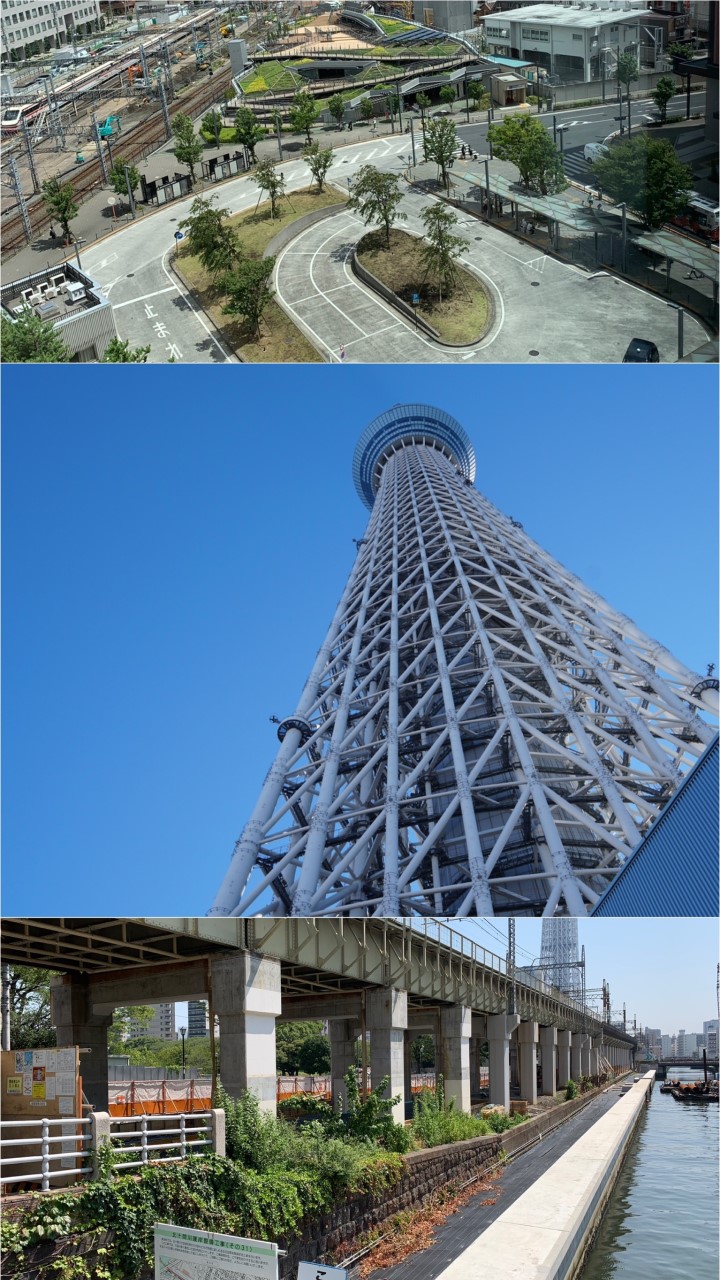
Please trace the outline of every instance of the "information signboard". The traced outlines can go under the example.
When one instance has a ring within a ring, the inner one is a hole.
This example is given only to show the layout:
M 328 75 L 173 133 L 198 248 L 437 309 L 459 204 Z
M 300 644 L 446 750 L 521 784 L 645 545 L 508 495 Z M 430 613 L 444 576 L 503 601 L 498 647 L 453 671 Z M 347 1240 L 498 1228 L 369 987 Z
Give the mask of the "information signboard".
M 278 1280 L 278 1251 L 276 1243 L 246 1239 L 217 1233 L 204 1232 L 171 1224 L 155 1224 L 154 1232 L 155 1280 Z

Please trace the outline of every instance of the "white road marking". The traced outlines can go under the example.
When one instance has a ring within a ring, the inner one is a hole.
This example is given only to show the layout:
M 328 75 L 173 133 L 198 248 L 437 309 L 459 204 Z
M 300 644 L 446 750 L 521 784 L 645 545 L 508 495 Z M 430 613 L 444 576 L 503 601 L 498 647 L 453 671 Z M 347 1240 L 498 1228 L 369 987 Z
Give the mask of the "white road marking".
M 180 291 L 179 287 L 173 282 L 165 262 L 166 255 L 174 251 L 174 245 L 165 252 L 161 258 L 162 269 L 173 286 L 178 292 L 179 296 L 183 297 L 185 301 L 206 332 L 222 355 L 224 361 L 228 363 L 237 362 L 236 358 L 229 356 L 225 351 L 206 323 L 203 316 L 196 309 L 188 295 Z
M 113 304 L 113 310 L 118 309 L 163 294 L 174 291 L 179 293 L 179 288 L 177 284 L 173 284 L 165 288 L 159 290 L 132 298 L 117 304 Z

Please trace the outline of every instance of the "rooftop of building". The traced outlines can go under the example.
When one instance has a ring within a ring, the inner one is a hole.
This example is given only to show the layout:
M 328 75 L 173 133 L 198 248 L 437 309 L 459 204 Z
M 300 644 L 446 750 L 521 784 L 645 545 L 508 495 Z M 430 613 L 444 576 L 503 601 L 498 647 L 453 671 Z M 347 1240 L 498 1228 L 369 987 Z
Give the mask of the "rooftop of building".
M 106 302 L 94 279 L 70 262 L 66 262 L 3 285 L 0 289 L 0 306 L 3 312 L 11 318 L 17 318 L 22 311 L 28 307 L 43 319 L 51 319 L 55 323 L 71 318 L 83 312 Z
M 541 3 L 522 8 L 509 10 L 485 18 L 484 22 L 501 23 L 522 22 L 527 24 L 536 23 L 561 27 L 569 27 L 593 29 L 600 26 L 652 17 L 650 10 L 633 8 L 626 6 L 619 8 L 601 8 L 596 4 L 589 3 L 568 7 L 561 7 L 552 3 Z

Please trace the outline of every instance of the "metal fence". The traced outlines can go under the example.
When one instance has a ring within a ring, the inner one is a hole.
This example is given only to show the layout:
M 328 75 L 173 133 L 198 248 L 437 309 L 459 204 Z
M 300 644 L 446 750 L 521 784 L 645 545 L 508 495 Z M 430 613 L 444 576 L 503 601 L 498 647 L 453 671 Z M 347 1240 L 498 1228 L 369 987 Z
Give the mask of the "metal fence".
M 61 1180 L 69 1184 L 92 1173 L 92 1123 L 90 1118 L 73 1118 L 53 1119 L 40 1117 L 28 1120 L 15 1119 L 0 1121 L 0 1147 L 2 1155 L 2 1172 L 0 1183 L 3 1187 L 37 1182 L 43 1191 L 51 1189 L 51 1183 Z
M 202 1112 L 144 1116 L 112 1117 L 104 1112 L 94 1112 L 86 1117 L 15 1119 L 0 1121 L 0 1187 L 5 1188 L 52 1190 L 54 1185 L 69 1186 L 83 1179 L 95 1179 L 100 1176 L 102 1163 L 97 1154 L 104 1145 L 110 1145 L 113 1152 L 113 1168 L 120 1173 L 138 1170 L 150 1164 L 178 1162 L 192 1155 L 225 1154 L 224 1112 L 209 1108 Z

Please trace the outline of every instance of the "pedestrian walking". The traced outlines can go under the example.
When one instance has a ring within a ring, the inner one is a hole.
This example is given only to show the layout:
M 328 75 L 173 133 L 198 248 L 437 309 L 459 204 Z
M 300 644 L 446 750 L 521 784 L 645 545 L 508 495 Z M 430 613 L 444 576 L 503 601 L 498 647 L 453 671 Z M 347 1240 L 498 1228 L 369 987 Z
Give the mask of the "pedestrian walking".
M 49 229 L 49 234 L 54 246 L 57 239 L 57 234 L 55 228 L 51 225 Z
M 340 361 L 344 361 L 346 353 L 344 345 L 340 343 L 339 352 L 339 357 Z

